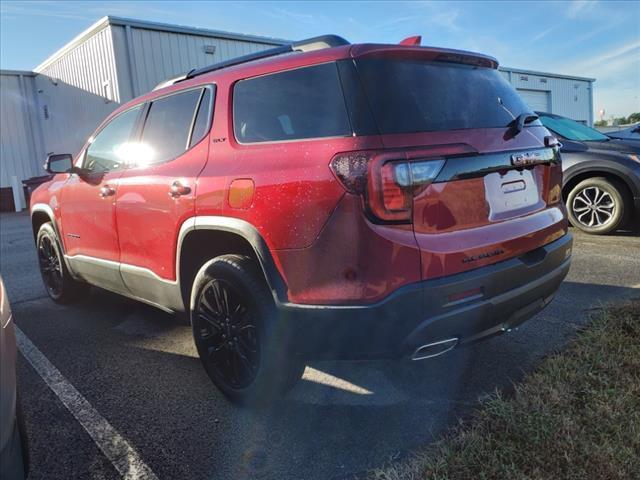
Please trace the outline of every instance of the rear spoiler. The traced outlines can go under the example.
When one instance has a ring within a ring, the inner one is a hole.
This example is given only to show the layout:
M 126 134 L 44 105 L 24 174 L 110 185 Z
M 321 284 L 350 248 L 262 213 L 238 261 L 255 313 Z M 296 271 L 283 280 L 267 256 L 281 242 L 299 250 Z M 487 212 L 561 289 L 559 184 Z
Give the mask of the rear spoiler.
M 353 58 L 364 57 L 378 57 L 387 58 L 391 57 L 410 60 L 413 59 L 422 59 L 428 61 L 434 61 L 465 64 L 490 68 L 497 69 L 499 64 L 498 60 L 493 57 L 479 53 L 460 50 L 448 49 L 419 45 L 420 40 L 419 36 L 405 38 L 398 45 L 388 44 L 359 44 L 353 45 L 350 52 Z
M 415 36 L 411 36 L 404 39 L 400 42 L 399 41 L 399 45 L 410 46 L 420 46 L 421 44 L 421 37 L 422 36 L 419 35 Z

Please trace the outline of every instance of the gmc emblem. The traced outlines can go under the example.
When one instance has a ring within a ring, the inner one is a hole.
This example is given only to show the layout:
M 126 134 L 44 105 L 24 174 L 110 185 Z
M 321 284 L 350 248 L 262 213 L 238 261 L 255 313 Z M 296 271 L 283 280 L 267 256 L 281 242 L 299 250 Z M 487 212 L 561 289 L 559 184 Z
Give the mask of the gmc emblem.
M 534 152 L 526 152 L 524 153 L 517 153 L 511 155 L 511 164 L 517 167 L 522 167 L 539 163 L 543 162 L 540 153 Z

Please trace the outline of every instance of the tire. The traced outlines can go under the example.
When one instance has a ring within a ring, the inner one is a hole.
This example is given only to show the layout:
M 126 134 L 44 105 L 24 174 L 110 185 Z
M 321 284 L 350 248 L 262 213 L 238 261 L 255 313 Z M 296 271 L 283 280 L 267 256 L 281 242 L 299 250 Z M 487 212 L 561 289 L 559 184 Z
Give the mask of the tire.
M 47 293 L 54 302 L 61 304 L 69 303 L 86 297 L 90 285 L 73 279 L 67 268 L 62 255 L 59 241 L 55 231 L 49 221 L 40 227 L 37 237 L 36 242 L 40 271 Z
M 234 403 L 260 405 L 268 404 L 294 386 L 301 377 L 304 370 L 304 364 L 301 359 L 288 353 L 286 333 L 278 329 L 277 316 L 273 298 L 265 283 L 261 272 L 253 260 L 246 256 L 234 255 L 223 255 L 212 260 L 203 265 L 194 279 L 190 304 L 190 314 L 195 344 L 206 372 L 218 389 Z
M 594 234 L 606 234 L 614 231 L 623 225 L 628 205 L 628 196 L 624 187 L 617 182 L 603 177 L 592 177 L 584 180 L 575 185 L 567 197 L 566 204 L 569 220 L 573 226 L 587 233 Z

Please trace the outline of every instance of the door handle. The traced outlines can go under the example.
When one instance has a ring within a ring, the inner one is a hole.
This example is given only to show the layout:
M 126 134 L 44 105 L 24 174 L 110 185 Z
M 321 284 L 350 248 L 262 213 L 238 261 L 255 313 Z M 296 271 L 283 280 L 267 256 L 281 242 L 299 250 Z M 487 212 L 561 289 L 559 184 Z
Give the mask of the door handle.
M 185 185 L 180 181 L 176 179 L 171 185 L 170 189 L 169 194 L 172 198 L 176 198 L 185 195 L 189 194 L 191 192 L 191 188 L 189 186 Z
M 100 190 L 99 194 L 102 198 L 114 195 L 116 193 L 116 189 L 108 185 L 105 185 L 100 188 Z

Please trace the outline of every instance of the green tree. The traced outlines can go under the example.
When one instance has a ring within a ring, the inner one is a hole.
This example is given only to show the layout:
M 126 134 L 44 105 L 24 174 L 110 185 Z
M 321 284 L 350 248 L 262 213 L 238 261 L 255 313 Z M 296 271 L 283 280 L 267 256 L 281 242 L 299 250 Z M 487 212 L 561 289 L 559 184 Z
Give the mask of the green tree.
M 606 127 L 607 125 L 607 121 L 605 120 L 599 120 L 594 123 L 595 128 L 596 127 Z
M 636 112 L 631 114 L 630 114 L 628 118 L 628 123 L 636 123 L 640 122 L 640 112 Z

